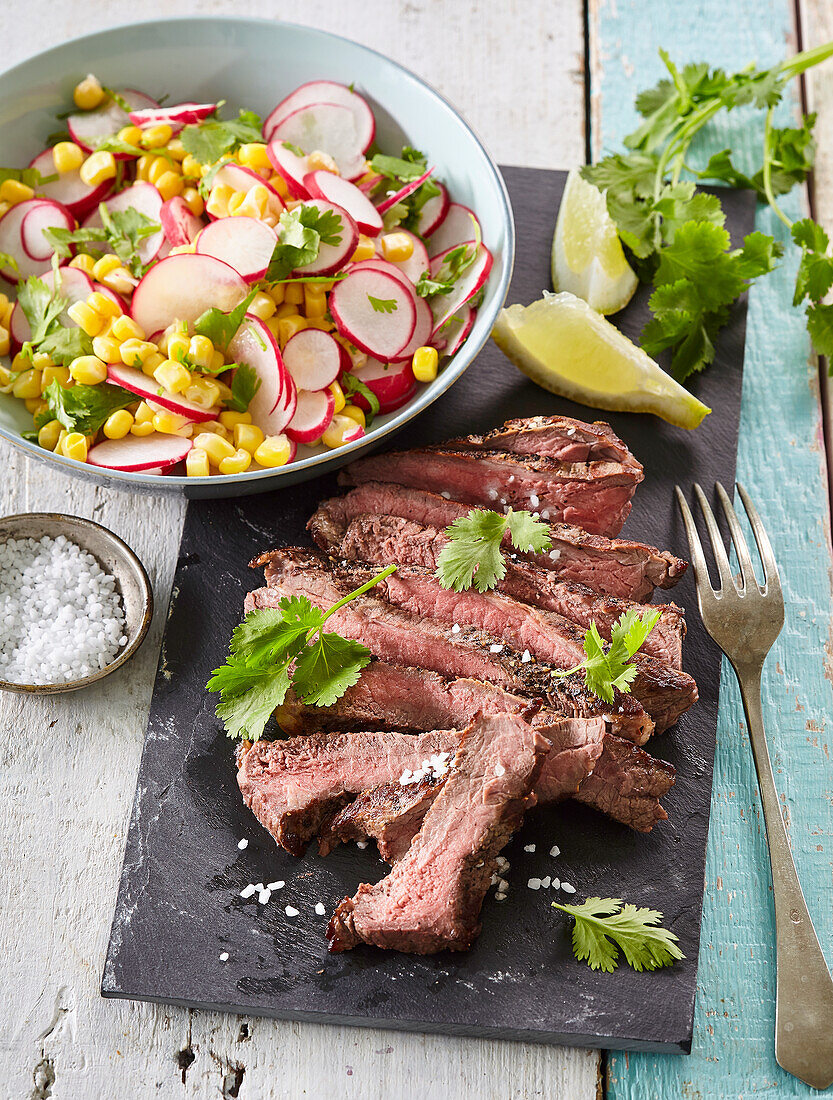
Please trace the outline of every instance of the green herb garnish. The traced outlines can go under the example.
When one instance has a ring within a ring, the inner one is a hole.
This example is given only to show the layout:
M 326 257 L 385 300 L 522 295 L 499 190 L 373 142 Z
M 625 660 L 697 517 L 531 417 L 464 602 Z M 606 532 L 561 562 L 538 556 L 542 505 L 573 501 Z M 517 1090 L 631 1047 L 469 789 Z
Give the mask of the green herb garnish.
M 538 520 L 529 511 L 508 509 L 504 515 L 489 510 L 473 509 L 464 517 L 459 518 L 446 528 L 447 542 L 439 556 L 435 575 L 443 587 L 461 591 L 473 586 L 482 593 L 492 588 L 506 576 L 506 565 L 501 547 L 504 536 L 508 530 L 513 547 L 522 552 L 545 552 L 551 548 L 550 528 L 547 524 Z
M 209 338 L 216 348 L 225 350 L 238 331 L 245 317 L 246 311 L 258 292 L 254 288 L 244 299 L 230 311 L 226 313 L 215 307 L 211 307 L 202 313 L 193 324 L 194 333 Z
M 136 401 L 136 395 L 113 385 L 104 383 L 94 386 L 76 384 L 70 387 L 63 387 L 57 380 L 53 380 L 42 394 L 49 407 L 50 415 L 47 419 L 57 419 L 67 431 L 90 435 L 97 431 L 114 411 L 125 408 Z
M 614 688 L 624 693 L 629 693 L 638 670 L 631 660 L 643 644 L 660 618 L 661 609 L 646 610 L 641 616 L 634 608 L 622 614 L 611 629 L 611 641 L 607 650 L 594 621 L 586 632 L 584 641 L 585 659 L 570 670 L 553 672 L 553 676 L 559 678 L 583 671 L 585 685 L 593 694 L 609 703 L 614 702 Z
M 187 152 L 203 165 L 212 164 L 225 155 L 234 151 L 242 144 L 262 142 L 261 120 L 254 111 L 240 109 L 238 119 L 222 121 L 215 116 L 199 123 L 185 126 L 180 135 L 183 146 Z
M 380 403 L 378 397 L 366 384 L 350 372 L 346 372 L 339 381 L 343 391 L 349 394 L 359 394 L 367 401 L 369 408 L 366 414 L 366 425 L 368 429 L 380 411 Z
M 283 211 L 280 216 L 278 228 L 278 242 L 275 247 L 264 278 L 268 282 L 283 281 L 294 271 L 313 262 L 318 256 L 321 244 L 335 245 L 341 243 L 342 218 L 333 211 L 321 211 L 313 206 L 302 205 L 290 211 Z
M 104 202 L 98 206 L 103 226 L 90 226 L 72 230 L 61 228 L 48 228 L 43 230 L 44 236 L 57 255 L 65 258 L 72 255 L 72 245 L 88 245 L 87 250 L 96 254 L 111 249 L 136 278 L 141 276 L 144 269 L 138 251 L 141 241 L 161 231 L 161 225 L 131 207 L 121 211 L 110 212 Z
M 238 364 L 231 383 L 231 398 L 227 399 L 226 404 L 229 409 L 242 413 L 247 411 L 251 402 L 261 385 L 261 380 L 254 368 L 247 364 Z
M 572 941 L 574 955 L 579 960 L 585 960 L 592 969 L 611 973 L 617 968 L 620 949 L 630 967 L 638 971 L 659 969 L 685 957 L 678 945 L 678 936 L 659 925 L 664 915 L 659 911 L 623 903 L 621 899 L 591 897 L 581 904 L 575 905 L 552 903 L 553 907 L 566 913 L 574 918 Z
M 368 294 L 367 298 L 374 312 L 386 314 L 391 314 L 397 311 L 398 307 L 397 303 L 395 299 L 382 299 L 374 297 Z

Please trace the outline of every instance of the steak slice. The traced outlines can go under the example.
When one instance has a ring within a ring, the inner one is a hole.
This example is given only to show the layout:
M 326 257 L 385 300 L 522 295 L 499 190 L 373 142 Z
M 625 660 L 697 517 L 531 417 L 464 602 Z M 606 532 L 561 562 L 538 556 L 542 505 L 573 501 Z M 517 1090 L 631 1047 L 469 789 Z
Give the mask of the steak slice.
M 687 569 L 687 563 L 669 553 L 641 543 L 592 535 L 578 527 L 566 524 L 550 523 L 550 532 L 553 548 L 549 553 L 520 555 L 542 568 L 552 571 L 560 580 L 585 584 L 594 591 L 624 598 L 642 600 L 650 597 L 656 587 L 671 588 Z M 470 507 L 437 494 L 381 482 L 366 482 L 342 496 L 324 501 L 310 519 L 307 526 L 315 542 L 325 551 L 340 542 L 350 521 L 363 514 L 379 514 L 396 516 L 442 530 L 456 519 L 468 514 Z M 507 534 L 503 544 L 511 550 L 511 540 Z
M 606 461 L 583 463 L 561 463 L 549 458 L 513 455 L 498 451 L 476 452 L 437 447 L 362 457 L 339 474 L 339 483 L 352 485 L 385 479 L 407 487 L 448 494 L 449 498 L 483 508 L 510 506 L 540 513 L 543 519 L 575 524 L 592 533 L 611 536 L 619 533 L 631 509 L 631 498 L 643 475 L 641 467 Z
M 667 815 L 659 801 L 675 783 L 675 770 L 673 766 L 648 754 L 620 738 L 606 737 L 604 751 L 597 761 L 593 772 L 584 780 L 575 797 L 579 800 L 620 821 L 624 821 L 637 831 L 648 833 L 658 821 L 666 819 Z
M 502 451 L 519 455 L 530 455 L 553 458 L 557 461 L 570 463 L 603 460 L 618 462 L 643 469 L 623 442 L 605 422 L 588 423 L 564 416 L 553 415 L 513 419 L 484 435 L 470 435 L 449 441 L 447 446 L 454 449 Z
M 339 843 L 372 838 L 376 841 L 381 858 L 391 864 L 404 855 L 421 826 L 427 812 L 445 781 L 445 777 L 424 776 L 417 784 L 404 785 L 399 782 L 385 783 L 363 792 L 335 816 L 319 839 L 320 855 L 328 855 Z
M 559 580 L 553 572 L 511 555 L 506 558 L 506 576 L 494 586 L 496 591 L 524 602 L 559 614 L 585 628 L 594 622 L 604 638 L 610 639 L 612 626 L 623 613 L 633 608 L 642 613 L 648 605 L 596 593 L 584 585 Z M 325 548 L 333 557 L 384 565 L 391 564 L 421 566 L 433 572 L 437 567 L 440 554 L 449 541 L 444 531 L 395 516 L 383 515 L 361 515 L 351 520 L 341 539 Z M 686 630 L 685 618 L 681 609 L 672 604 L 660 606 L 661 617 L 640 651 L 655 657 L 676 668 L 681 668 L 682 643 Z M 265 555 L 259 564 L 266 564 L 266 579 L 269 584 L 269 563 Z
M 427 812 L 420 829 L 406 853 L 394 865 L 390 874 L 375 885 L 362 884 L 353 898 L 345 898 L 337 908 L 326 930 L 331 952 L 341 952 L 363 941 L 383 948 L 424 954 L 468 948 L 480 932 L 479 913 L 501 850 L 520 825 L 550 743 L 525 722 L 514 715 L 481 718 L 463 733 L 452 771 Z

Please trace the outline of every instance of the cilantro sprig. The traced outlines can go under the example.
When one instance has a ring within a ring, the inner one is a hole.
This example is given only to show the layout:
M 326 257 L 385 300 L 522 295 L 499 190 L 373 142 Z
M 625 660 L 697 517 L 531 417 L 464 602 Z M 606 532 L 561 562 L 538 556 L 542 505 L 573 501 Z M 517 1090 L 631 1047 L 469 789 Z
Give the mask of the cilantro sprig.
M 397 567 L 391 565 L 324 611 L 313 606 L 307 598 L 294 596 L 281 599 L 278 608 L 259 609 L 249 612 L 232 634 L 229 657 L 224 665 L 213 671 L 206 689 L 221 694 L 215 710 L 229 736 L 259 740 L 271 713 L 284 701 L 290 685 L 306 704 L 324 707 L 331 705 L 358 681 L 361 671 L 370 662 L 371 652 L 361 643 L 324 630 L 324 625 L 333 613 L 389 576 Z
M 553 907 L 574 918 L 572 941 L 574 955 L 579 960 L 585 960 L 592 969 L 611 973 L 617 968 L 620 949 L 628 965 L 637 971 L 652 971 L 686 958 L 678 946 L 678 936 L 661 926 L 662 912 L 650 908 L 624 904 L 621 899 L 592 897 L 577 905 L 553 903 Z
M 261 120 L 255 112 L 250 110 L 240 110 L 237 120 L 221 120 L 215 115 L 199 123 L 185 126 L 179 136 L 186 151 L 203 165 L 213 164 L 227 154 L 233 152 L 242 144 L 262 142 Z
M 340 384 L 344 392 L 348 394 L 357 394 L 364 398 L 368 405 L 368 410 L 366 414 L 366 425 L 368 429 L 380 411 L 380 402 L 377 396 L 365 383 L 350 372 L 345 372 L 341 379 Z
M 660 618 L 661 609 L 647 610 L 641 615 L 633 608 L 623 613 L 611 629 L 611 641 L 607 649 L 595 623 L 591 622 L 584 639 L 585 659 L 572 669 L 552 672 L 554 677 L 559 678 L 583 672 L 586 687 L 595 695 L 609 703 L 614 702 L 614 688 L 627 695 L 637 674 L 637 666 L 630 661 L 644 643 Z
M 243 322 L 248 308 L 259 291 L 255 288 L 229 312 L 224 312 L 218 308 L 211 307 L 203 312 L 194 322 L 193 326 L 194 334 L 205 336 L 211 340 L 215 348 L 225 350 L 238 331 Z
M 95 254 L 111 249 L 137 279 L 143 274 L 144 269 L 138 250 L 141 241 L 159 232 L 162 226 L 132 207 L 119 211 L 109 211 L 105 202 L 98 206 L 103 226 L 89 226 L 71 230 L 60 227 L 43 229 L 44 237 L 57 255 L 66 258 L 72 255 L 72 245 L 86 246 L 83 250 Z
M 552 548 L 549 525 L 534 518 L 529 511 L 508 509 L 504 515 L 493 511 L 474 509 L 448 526 L 445 531 L 448 541 L 440 553 L 435 574 L 442 586 L 459 592 L 474 585 L 480 593 L 491 589 L 506 576 L 506 565 L 501 547 L 504 536 L 508 530 L 513 547 L 523 552 L 545 552 Z
M 37 428 L 52 419 L 57 419 L 67 431 L 91 435 L 99 429 L 113 412 L 124 408 L 136 401 L 136 396 L 116 386 L 105 383 L 93 386 L 78 384 L 64 388 L 57 379 L 52 381 L 42 395 L 49 407 L 49 413 L 44 412 L 35 422 Z
M 338 245 L 342 238 L 342 218 L 334 211 L 320 211 L 316 206 L 303 205 L 281 213 L 277 229 L 278 239 L 264 277 L 267 282 L 277 282 L 285 280 L 293 271 L 308 265 L 317 259 L 321 245 Z
M 57 261 L 53 260 L 55 275 L 53 287 L 49 287 L 44 280 L 32 275 L 19 286 L 18 301 L 31 330 L 30 338 L 23 346 L 22 353 L 31 359 L 35 351 L 47 353 L 54 363 L 67 366 L 77 357 L 93 353 L 92 340 L 81 328 L 64 326 L 60 319 L 70 300 L 60 294 L 61 280 L 60 271 L 57 267 Z

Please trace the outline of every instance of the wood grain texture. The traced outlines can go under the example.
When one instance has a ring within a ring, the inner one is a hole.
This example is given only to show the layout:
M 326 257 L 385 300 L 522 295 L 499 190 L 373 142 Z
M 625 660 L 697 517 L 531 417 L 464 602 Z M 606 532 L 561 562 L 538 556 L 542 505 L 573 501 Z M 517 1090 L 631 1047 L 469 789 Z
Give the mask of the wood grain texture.
M 486 1094 L 519 1100 L 536 1097 L 592 1100 L 597 1094 L 598 1056 L 595 1052 L 292 1024 L 101 1000 L 98 988 L 161 633 L 160 615 L 137 660 L 94 690 L 49 700 L 0 699 L 0 840 L 5 860 L 0 892 L 0 952 L 3 958 L 3 995 L 0 999 L 0 1096 L 83 1100 L 149 1096 L 254 1100 L 331 1096 L 373 1100 L 477 1100 Z M 461 5 L 439 0 L 311 0 L 301 8 L 249 0 L 148 0 L 139 7 L 127 0 L 73 0 L 57 6 L 43 0 L 14 0 L 0 6 L 0 65 L 8 66 L 87 29 L 96 30 L 132 20 L 186 14 L 279 15 L 361 40 L 423 74 L 469 117 L 499 160 L 548 167 L 568 166 L 583 159 L 582 17 L 580 0 L 559 0 L 557 11 L 548 3 L 509 2 Z M 102 491 L 57 475 L 1 446 L 0 508 L 5 512 L 52 509 L 88 516 L 112 528 L 131 544 L 148 566 L 160 609 L 167 603 L 183 514 L 181 503 Z
M 796 256 L 789 252 L 780 269 L 751 291 L 738 474 L 759 507 L 779 560 L 787 606 L 786 625 L 765 669 L 764 708 L 770 746 L 798 870 L 821 943 L 828 950 L 833 932 L 830 902 L 833 793 L 828 747 L 833 710 L 830 681 L 831 590 L 826 471 L 820 437 L 818 381 L 801 314 L 790 306 Z M 607 1094 L 613 1100 L 744 1097 L 763 1093 L 774 1097 L 807 1096 L 808 1088 L 782 1071 L 774 1061 L 774 934 L 769 867 L 755 777 L 734 676 L 724 661 L 694 1044 L 691 1059 L 610 1055 Z M 652 84 L 661 71 L 655 47 L 665 44 L 675 61 L 702 60 L 734 70 L 751 61 L 772 65 L 794 49 L 792 5 L 780 0 L 738 0 L 731 6 L 715 0 L 676 5 L 630 0 L 597 0 L 591 18 L 594 97 L 594 150 L 616 146 L 633 126 L 634 91 Z M 714 151 L 730 145 L 759 160 L 759 124 L 739 112 L 708 143 Z M 757 227 L 784 240 L 782 226 L 761 208 Z M 803 213 L 803 196 L 795 194 L 783 202 L 792 219 Z M 807 46 L 821 40 L 822 33 L 809 37 Z

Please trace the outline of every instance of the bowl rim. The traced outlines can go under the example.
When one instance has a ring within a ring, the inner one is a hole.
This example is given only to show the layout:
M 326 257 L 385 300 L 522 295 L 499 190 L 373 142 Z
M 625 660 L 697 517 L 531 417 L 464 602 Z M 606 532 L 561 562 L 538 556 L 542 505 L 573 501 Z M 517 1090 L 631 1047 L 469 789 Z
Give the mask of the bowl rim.
M 143 27 L 228 23 L 287 28 L 320 38 L 348 44 L 392 66 L 402 77 L 419 85 L 430 94 L 456 123 L 469 133 L 482 154 L 497 188 L 505 236 L 503 268 L 490 309 L 493 315 L 488 330 L 474 342 L 469 338 L 433 382 L 385 423 L 358 440 L 333 450 L 303 458 L 281 467 L 227 475 L 215 474 L 206 479 L 196 479 L 181 475 L 148 475 L 143 473 L 99 468 L 49 452 L 0 425 L 0 437 L 37 460 L 55 464 L 69 474 L 83 473 L 94 481 L 106 480 L 115 488 L 181 492 L 206 480 L 220 487 L 265 482 L 257 492 L 281 488 L 283 472 L 305 472 L 304 480 L 314 476 L 318 467 L 331 464 L 337 456 L 343 465 L 353 452 L 374 448 L 392 433 L 397 431 L 435 402 L 462 376 L 486 344 L 493 324 L 507 297 L 514 268 L 516 239 L 513 211 L 506 183 L 494 158 L 477 131 L 449 100 L 428 81 L 380 51 L 342 35 L 285 20 L 260 17 L 218 14 L 214 15 L 176 16 L 123 23 L 88 34 L 76 36 L 29 57 L 0 73 L 0 81 L 12 76 L 35 61 L 43 61 L 74 43 L 107 37 Z
M 68 514 L 52 512 L 27 512 L 0 517 L 0 526 L 16 520 L 39 520 L 54 521 L 69 529 L 66 536 L 71 538 L 71 529 L 94 529 L 101 533 L 133 566 L 138 576 L 142 600 L 142 618 L 135 636 L 116 657 L 112 662 L 97 672 L 77 680 L 61 683 L 39 685 L 14 683 L 0 679 L 0 691 L 30 695 L 52 695 L 73 692 L 94 684 L 118 669 L 134 656 L 146 637 L 152 618 L 154 607 L 153 589 L 143 563 L 127 543 L 110 529 L 92 520 Z

